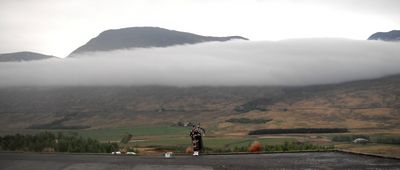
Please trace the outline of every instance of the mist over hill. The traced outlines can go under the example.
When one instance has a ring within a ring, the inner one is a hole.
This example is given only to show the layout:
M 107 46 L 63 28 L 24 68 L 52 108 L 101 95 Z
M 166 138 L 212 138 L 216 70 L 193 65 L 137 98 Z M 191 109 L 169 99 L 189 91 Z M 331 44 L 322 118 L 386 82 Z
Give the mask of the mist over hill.
M 399 62 L 400 44 L 377 41 L 361 41 L 341 39 L 299 39 L 295 40 L 275 41 L 262 41 L 258 42 L 246 41 L 212 42 L 190 45 L 186 45 L 163 48 L 114 50 L 105 52 L 96 52 L 80 54 L 79 57 L 68 58 L 61 60 L 49 60 L 21 63 L 0 63 L 0 80 L 0 86 L 133 86 L 155 85 L 178 86 L 267 86 L 274 85 L 293 86 L 337 83 L 349 81 L 376 78 L 400 73 Z
M 164 47 L 186 44 L 194 44 L 203 42 L 216 41 L 225 41 L 238 39 L 242 40 L 246 40 L 248 39 L 238 36 L 221 37 L 203 36 L 190 33 L 171 30 L 166 29 L 157 27 L 128 27 L 130 28 L 114 29 L 105 31 L 101 33 L 96 37 L 92 39 L 84 45 L 73 51 L 69 56 L 74 56 L 77 54 L 86 52 L 107 51 L 120 49 L 137 48 Z
M 246 41 L 211 42 L 162 48 L 125 49 L 100 52 L 86 52 L 73 57 L 60 60 L 41 60 L 21 63 L 11 62 L 0 63 L 0 113 L 2 117 L 0 124 L 2 129 L 49 128 L 93 128 L 124 127 L 142 124 L 176 123 L 178 121 L 194 121 L 201 122 L 207 127 L 215 127 L 222 131 L 226 130 L 245 133 L 256 128 L 346 127 L 351 128 L 399 128 L 400 67 L 398 68 L 400 48 L 398 43 L 375 41 L 361 41 L 341 39 L 298 39 L 294 40 L 250 42 Z M 269 120 L 268 123 L 244 125 L 228 122 L 226 120 L 238 120 L 242 118 Z

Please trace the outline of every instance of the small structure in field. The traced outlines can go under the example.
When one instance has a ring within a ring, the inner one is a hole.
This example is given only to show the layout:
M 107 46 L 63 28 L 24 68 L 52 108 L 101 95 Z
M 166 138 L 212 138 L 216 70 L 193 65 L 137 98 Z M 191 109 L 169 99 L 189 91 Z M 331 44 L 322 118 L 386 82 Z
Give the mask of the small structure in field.
M 367 139 L 362 138 L 358 138 L 354 140 L 353 143 L 361 144 L 365 144 L 369 142 Z

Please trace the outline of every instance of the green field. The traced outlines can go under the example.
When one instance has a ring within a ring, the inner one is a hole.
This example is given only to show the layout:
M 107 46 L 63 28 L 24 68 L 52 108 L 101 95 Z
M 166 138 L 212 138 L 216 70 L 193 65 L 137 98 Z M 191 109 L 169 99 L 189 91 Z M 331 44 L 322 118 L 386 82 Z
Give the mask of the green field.
M 186 147 L 191 145 L 191 141 L 189 135 L 190 127 L 177 127 L 166 125 L 156 125 L 150 126 L 141 126 L 129 128 L 98 129 L 92 130 L 87 130 L 71 131 L 79 134 L 80 136 L 93 138 L 102 141 L 118 141 L 122 139 L 122 137 L 128 133 L 133 135 L 132 141 L 129 143 L 140 147 L 153 146 L 175 146 Z M 294 138 L 258 138 L 249 136 L 241 137 L 230 137 L 208 136 L 204 136 L 204 143 L 206 147 L 213 148 L 231 148 L 238 147 L 247 146 L 256 140 L 262 143 L 263 145 L 268 144 L 280 144 L 286 142 L 284 141 L 291 142 L 297 140 Z
M 203 138 L 205 147 L 216 149 L 228 148 L 241 147 L 246 147 L 250 145 L 253 141 L 259 141 L 262 145 L 273 144 L 281 144 L 285 142 L 292 142 L 297 140 L 294 138 L 254 138 L 250 137 L 236 138 L 220 137 L 222 138 L 211 137 L 207 137 L 207 136 Z M 191 141 L 189 137 L 190 136 L 177 138 L 175 137 L 170 137 L 167 136 L 155 139 L 151 139 L 131 142 L 133 145 L 141 147 L 152 146 L 175 146 L 184 147 L 191 146 Z
M 126 128 L 91 129 L 85 130 L 47 130 L 51 132 L 62 132 L 67 135 L 74 135 L 81 136 L 85 138 L 89 138 L 96 139 L 102 142 L 118 142 L 129 133 L 133 136 L 128 144 L 119 144 L 123 148 L 152 148 L 161 152 L 165 151 L 184 152 L 187 147 L 191 145 L 191 140 L 189 136 L 190 127 L 178 127 L 165 124 L 159 125 L 149 125 Z M 246 151 L 248 146 L 253 142 L 257 141 L 261 143 L 262 147 L 266 145 L 281 145 L 287 142 L 289 143 L 299 141 L 299 136 L 274 136 L 260 137 L 243 135 L 245 136 L 227 136 L 215 135 L 210 129 L 203 139 L 205 147 L 211 152 L 229 152 L 240 148 Z M 29 133 L 35 133 L 42 132 L 45 130 L 29 130 Z M 146 150 L 143 154 L 145 154 Z
M 133 138 L 139 138 L 157 136 L 168 136 L 172 137 L 177 136 L 186 136 L 189 134 L 190 128 L 186 127 L 174 127 L 166 125 L 157 125 L 153 126 L 143 126 L 128 128 L 119 128 L 103 129 L 85 130 L 69 131 L 71 132 L 75 132 L 79 134 L 80 136 L 93 138 L 102 141 L 118 141 L 122 139 L 122 137 L 128 133 L 133 135 Z
M 99 140 L 104 142 L 109 141 L 120 141 L 124 135 L 128 134 L 128 133 L 133 135 L 131 142 L 128 144 L 140 147 L 169 146 L 179 147 L 186 148 L 187 146 L 191 146 L 191 141 L 189 135 L 190 127 L 178 127 L 167 125 L 145 125 L 147 126 L 142 126 L 127 128 L 96 129 L 88 130 L 75 130 L 63 131 L 69 133 L 74 133 L 84 137 L 88 137 Z M 225 149 L 239 147 L 245 147 L 249 146 L 252 142 L 257 140 L 263 144 L 261 145 L 274 144 L 281 144 L 285 142 L 291 142 L 296 141 L 296 138 L 289 138 L 285 137 L 279 138 L 259 138 L 251 136 L 236 137 L 216 136 L 209 135 L 204 137 L 204 143 L 206 147 L 216 149 Z

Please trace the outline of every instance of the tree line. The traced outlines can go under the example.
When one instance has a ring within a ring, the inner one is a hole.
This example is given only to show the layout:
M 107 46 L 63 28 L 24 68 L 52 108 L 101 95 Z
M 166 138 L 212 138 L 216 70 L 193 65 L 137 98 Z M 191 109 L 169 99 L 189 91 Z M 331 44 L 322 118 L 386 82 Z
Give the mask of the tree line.
M 272 121 L 272 119 L 256 119 L 240 118 L 233 118 L 226 120 L 226 122 L 235 123 L 251 124 L 262 124 L 266 123 L 270 121 Z
M 289 142 L 285 141 L 283 144 L 269 145 L 263 145 L 265 146 L 261 147 L 261 151 L 266 152 L 280 152 L 299 151 L 320 151 L 333 150 L 335 146 L 331 145 L 315 145 L 311 143 L 305 142 L 306 143 L 300 142 Z M 249 146 L 245 147 L 244 146 L 240 147 L 237 147 L 233 148 L 232 152 L 244 152 L 248 151 Z
M 102 153 L 109 153 L 119 149 L 118 143 L 102 143 L 95 139 L 89 138 L 84 138 L 80 136 L 74 135 L 66 135 L 61 132 L 56 133 L 46 132 L 42 132 L 37 134 L 31 135 L 30 134 L 24 135 L 20 134 L 0 136 L 0 149 L 6 151 L 16 151 L 49 152 L 79 152 Z
M 348 129 L 346 128 L 294 128 L 292 129 L 262 129 L 251 131 L 247 134 L 251 135 L 255 135 L 272 134 L 279 134 L 298 133 L 343 133 L 348 132 Z

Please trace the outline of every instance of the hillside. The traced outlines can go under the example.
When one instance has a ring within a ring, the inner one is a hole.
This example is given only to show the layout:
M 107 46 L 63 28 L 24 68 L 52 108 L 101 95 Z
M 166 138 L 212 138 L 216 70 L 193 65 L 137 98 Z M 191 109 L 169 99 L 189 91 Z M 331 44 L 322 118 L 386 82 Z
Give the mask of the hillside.
M 271 119 L 273 120 L 256 128 L 302 128 L 325 127 L 342 127 L 354 129 L 398 129 L 400 121 L 399 117 L 400 113 L 400 75 L 373 80 L 366 80 L 330 85 L 298 87 L 287 88 L 283 89 L 282 95 L 277 98 L 266 97 L 250 101 L 241 106 L 251 106 L 248 112 L 242 114 L 243 117 L 258 119 L 258 118 Z M 235 126 L 238 129 L 250 129 L 255 127 Z M 267 111 L 261 111 L 256 108 L 263 108 Z M 230 124 L 228 126 L 234 127 Z
M 38 53 L 30 52 L 26 51 L 24 52 L 20 52 L 10 53 L 0 54 L 0 62 L 13 62 L 18 61 L 16 62 L 26 61 L 41 60 L 53 58 L 57 58 L 56 57 L 48 55 L 46 55 Z
M 192 44 L 211 41 L 226 41 L 236 39 L 248 40 L 247 39 L 239 36 L 219 37 L 203 36 L 190 33 L 171 30 L 155 27 L 129 27 L 131 28 L 126 28 L 110 30 L 105 31 L 101 33 L 96 37 L 92 39 L 84 45 L 73 51 L 69 56 L 80 53 L 98 51 L 107 51 L 119 49 L 134 48 L 164 47 L 176 45 L 187 44 Z
M 3 130 L 11 129 L 15 130 L 36 127 L 61 128 L 87 128 L 128 127 L 149 124 L 173 124 L 179 121 L 184 122 L 201 122 L 204 126 L 215 129 L 217 133 L 225 132 L 230 133 L 246 133 L 251 130 L 265 128 L 340 127 L 360 129 L 400 129 L 400 75 L 396 75 L 379 79 L 358 81 L 329 85 L 297 87 L 185 87 L 187 88 L 158 86 L 136 87 L 10 87 L 0 89 L 0 113 L 2 117 L 0 125 Z M 268 120 L 263 123 L 250 123 L 230 122 L 226 120 L 240 120 L 240 118 Z
M 379 32 L 375 33 L 368 38 L 368 40 L 374 40 L 391 41 L 400 41 L 400 30 L 391 30 L 393 31 L 385 32 Z

